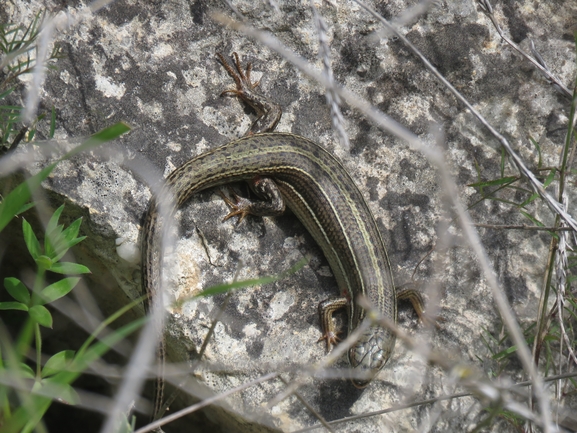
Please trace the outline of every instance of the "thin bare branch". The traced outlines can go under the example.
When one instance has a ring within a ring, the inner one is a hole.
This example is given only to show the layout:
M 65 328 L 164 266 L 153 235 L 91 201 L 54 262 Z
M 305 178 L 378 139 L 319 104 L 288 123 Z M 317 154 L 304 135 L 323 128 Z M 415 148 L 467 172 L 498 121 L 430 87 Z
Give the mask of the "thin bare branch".
M 204 400 L 194 405 L 188 407 L 166 417 L 149 424 L 148 425 L 137 430 L 133 433 L 143 433 L 150 432 L 193 412 L 222 400 L 229 396 L 255 385 L 268 381 L 277 377 L 280 373 L 273 372 L 249 382 L 219 394 L 213 397 Z
M 347 153 L 350 152 L 350 142 L 344 126 L 344 119 L 340 107 L 340 99 L 338 95 L 334 90 L 335 81 L 330 58 L 330 51 L 327 34 L 327 26 L 324 20 L 317 10 L 311 0 L 311 7 L 313 11 L 314 22 L 317 30 L 319 42 L 319 57 L 323 64 L 323 71 L 327 79 L 331 86 L 326 88 L 326 95 L 327 105 L 330 107 L 332 124 L 336 132 L 342 147 Z
M 404 43 L 423 63 L 451 92 L 455 97 L 465 105 L 501 144 L 522 175 L 528 179 L 530 184 L 533 189 L 547 204 L 554 213 L 559 215 L 573 230 L 577 231 L 577 221 L 569 214 L 564 210 L 560 203 L 547 193 L 543 185 L 531 171 L 527 167 L 521 158 L 514 151 L 507 139 L 494 128 L 464 97 L 456 88 L 445 79 L 442 75 L 404 35 L 399 31 L 397 27 L 393 26 L 375 11 L 360 1 L 356 0 L 354 1 L 376 18 L 390 31 Z
M 485 228 L 501 230 L 507 230 L 511 229 L 533 231 L 549 231 L 553 232 L 568 231 L 573 231 L 573 229 L 569 227 L 545 227 L 522 225 L 505 225 L 491 224 L 475 223 L 474 226 L 478 228 Z
M 571 98 L 571 93 L 567 87 L 554 75 L 553 75 L 540 55 L 534 47 L 533 41 L 531 41 L 531 47 L 535 58 L 530 56 L 522 50 L 511 40 L 506 36 L 498 24 L 494 15 L 492 7 L 489 0 L 477 0 L 484 12 L 489 18 L 502 39 L 521 55 L 535 66 L 549 81 L 553 83 L 557 89 L 567 97 Z

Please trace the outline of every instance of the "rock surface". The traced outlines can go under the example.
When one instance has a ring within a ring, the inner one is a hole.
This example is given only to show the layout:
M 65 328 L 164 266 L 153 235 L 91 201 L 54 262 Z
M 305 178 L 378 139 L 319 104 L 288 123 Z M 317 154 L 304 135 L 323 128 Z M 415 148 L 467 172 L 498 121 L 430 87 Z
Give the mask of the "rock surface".
M 48 76 L 42 96 L 44 107 L 57 107 L 57 139 L 64 142 L 85 137 L 121 120 L 134 129 L 111 147 L 107 157 L 91 153 L 60 164 L 46 184 L 53 207 L 66 200 L 68 216 L 86 215 L 82 231 L 89 236 L 76 253 L 94 272 L 86 283 L 106 302 L 105 311 L 112 311 L 140 295 L 138 254 L 140 224 L 151 194 L 143 178 L 154 182 L 190 158 L 244 134 L 254 116 L 236 99 L 218 96 L 233 83 L 215 59 L 215 53 L 239 53 L 244 61 L 253 61 L 253 75 L 263 92 L 285 108 L 278 129 L 312 138 L 339 157 L 356 180 L 376 218 L 387 245 L 398 285 L 415 279 L 429 295 L 436 280 L 440 289 L 440 314 L 445 320 L 438 331 L 428 334 L 410 309 L 401 307 L 400 327 L 455 357 L 489 371 L 496 367 L 482 338 L 501 335 L 501 322 L 474 256 L 453 223 L 448 254 L 429 254 L 438 242 L 438 227 L 445 211 L 436 171 L 425 158 L 400 140 L 380 130 L 358 112 L 343 105 L 344 124 L 352 145 L 349 153 L 338 145 L 322 88 L 306 79 L 296 68 L 265 47 L 212 21 L 211 14 L 218 11 L 234 17 L 221 2 L 171 0 L 167 2 L 118 1 L 90 16 L 59 37 L 65 56 Z M 202 359 L 204 366 L 192 372 L 190 387 L 200 394 L 220 393 L 274 370 L 285 369 L 284 380 L 295 381 L 296 373 L 326 357 L 324 345 L 315 344 L 321 333 L 316 307 L 320 301 L 336 294 L 336 284 L 321 252 L 294 216 L 220 222 L 229 210 L 214 190 L 199 194 L 179 212 L 180 235 L 174 250 L 169 301 L 183 300 L 215 284 L 281 273 L 308 254 L 312 262 L 294 275 L 277 282 L 234 293 Z M 373 36 L 380 25 L 352 1 L 329 7 L 317 3 L 326 24 L 335 79 L 417 134 L 424 141 L 432 144 L 431 124 L 438 121 L 446 131 L 446 161 L 475 222 L 491 224 L 531 224 L 516 207 L 504 202 L 485 200 L 468 184 L 500 177 L 501 154 L 496 141 L 396 38 Z M 466 98 L 508 139 L 530 167 L 536 167 L 538 155 L 528 136 L 539 142 L 544 166 L 556 166 L 564 137 L 569 104 L 543 77 L 503 43 L 489 21 L 473 0 L 442 2 L 403 28 L 403 32 Z M 366 390 L 356 390 L 347 380 L 306 379 L 300 391 L 306 401 L 327 420 L 374 411 L 455 391 L 452 379 L 398 344 L 387 366 Z M 523 327 L 536 317 L 550 236 L 544 232 L 479 229 L 499 281 Z M 527 52 L 531 39 L 557 77 L 569 85 L 576 74 L 570 20 L 577 12 L 575 2 L 534 2 L 528 0 L 494 4 L 495 14 L 505 32 Z M 236 431 L 293 431 L 318 422 L 294 395 L 268 409 L 266 404 L 286 387 L 278 378 L 230 396 L 222 406 L 206 410 L 209 420 Z M 308 2 L 233 2 L 250 25 L 268 31 L 318 69 L 318 36 Z M 351 421 L 341 431 L 463 431 L 481 418 L 477 401 L 467 398 Z M 172 360 L 194 361 L 223 296 L 218 296 L 169 308 L 167 335 Z M 53 11 L 79 16 L 87 6 L 77 2 L 63 10 L 59 2 L 14 1 L 4 7 L 1 18 L 24 22 L 43 4 Z M 386 19 L 395 18 L 415 2 L 396 0 L 373 4 Z M 536 204 L 530 211 L 547 226 L 554 218 L 543 204 Z M 499 197 L 520 203 L 529 196 L 511 188 Z M 507 371 L 515 381 L 523 379 L 518 367 Z M 154 175 L 137 162 L 143 159 L 151 163 Z M 516 175 L 513 165 L 505 163 L 505 175 Z M 494 425 L 494 432 L 510 428 L 503 422 Z M 348 366 L 343 358 L 336 367 Z

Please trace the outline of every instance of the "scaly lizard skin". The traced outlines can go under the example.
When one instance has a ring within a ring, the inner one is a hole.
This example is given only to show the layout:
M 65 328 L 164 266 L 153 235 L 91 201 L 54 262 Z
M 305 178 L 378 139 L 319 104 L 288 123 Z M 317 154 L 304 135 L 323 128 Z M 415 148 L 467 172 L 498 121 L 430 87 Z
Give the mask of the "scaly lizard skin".
M 322 249 L 336 278 L 342 297 L 319 305 L 326 342 L 329 348 L 339 340 L 332 321 L 332 314 L 335 309 L 346 306 L 348 310 L 348 332 L 352 332 L 365 317 L 365 310 L 354 302 L 361 294 L 385 317 L 396 323 L 397 317 L 397 299 L 409 298 L 419 313 L 423 312 L 421 297 L 411 290 L 396 293 L 391 268 L 385 247 L 373 216 L 361 193 L 343 166 L 337 160 L 318 145 L 307 139 L 293 134 L 272 132 L 281 117 L 281 108 L 254 92 L 256 85 L 250 82 L 250 65 L 243 72 L 238 56 L 234 52 L 235 64 L 231 65 L 219 54 L 220 61 L 235 81 L 236 89 L 223 92 L 237 96 L 253 107 L 259 116 L 245 137 L 205 153 L 187 162 L 170 174 L 165 185 L 175 199 L 173 203 L 163 203 L 173 212 L 195 193 L 210 187 L 238 181 L 249 181 L 258 196 L 265 201 L 257 201 L 236 197 L 236 202 L 227 201 L 233 209 L 227 218 L 234 215 L 279 215 L 287 205 L 301 221 Z M 365 387 L 386 363 L 394 347 L 396 337 L 388 329 L 372 324 L 348 352 L 349 361 L 354 370 L 352 382 L 358 387 Z M 156 298 L 161 276 L 161 236 L 162 228 L 157 201 L 152 200 L 143 225 L 142 272 L 143 286 L 152 301 Z M 158 377 L 155 415 L 159 412 L 164 388 L 163 379 Z M 160 356 L 165 356 L 161 347 Z

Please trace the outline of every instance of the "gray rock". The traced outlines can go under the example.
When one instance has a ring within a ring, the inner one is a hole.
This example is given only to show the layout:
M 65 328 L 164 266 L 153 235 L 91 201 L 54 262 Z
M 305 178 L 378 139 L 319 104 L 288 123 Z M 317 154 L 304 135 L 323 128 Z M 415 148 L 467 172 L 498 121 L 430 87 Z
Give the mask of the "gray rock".
M 423 156 L 381 130 L 345 104 L 342 109 L 351 144 L 350 155 L 337 144 L 323 90 L 270 50 L 212 21 L 210 13 L 224 9 L 224 3 L 175 1 L 143 3 L 119 1 L 83 20 L 60 38 L 65 56 L 45 82 L 42 104 L 58 108 L 57 139 L 64 142 L 91 134 L 120 120 L 134 128 L 115 145 L 107 158 L 90 153 L 60 164 L 46 184 L 53 205 L 65 199 L 69 215 L 84 214 L 83 232 L 89 236 L 77 251 L 79 261 L 89 262 L 93 272 L 86 284 L 109 304 L 103 309 L 110 312 L 140 295 L 138 256 L 140 223 L 151 194 L 143 178 L 151 179 L 149 172 L 133 168 L 144 158 L 163 176 L 192 157 L 244 134 L 251 122 L 251 113 L 236 99 L 218 95 L 233 84 L 213 54 L 238 52 L 244 60 L 253 62 L 253 77 L 261 80 L 260 90 L 285 108 L 278 130 L 296 133 L 315 140 L 341 158 L 369 202 L 387 245 L 398 285 L 417 280 L 430 297 L 437 282 L 442 323 L 438 331 L 426 331 L 409 308 L 401 308 L 400 327 L 454 357 L 490 372 L 497 367 L 483 341 L 488 332 L 497 337 L 502 331 L 500 319 L 475 258 L 455 224 L 451 224 L 448 254 L 432 253 L 439 237 L 438 226 L 445 212 L 436 172 Z M 186 299 L 215 284 L 281 273 L 308 254 L 312 263 L 284 280 L 234 293 L 198 367 L 189 372 L 187 386 L 194 396 L 177 403 L 176 407 L 201 396 L 221 393 L 272 371 L 284 371 L 284 380 L 306 377 L 299 393 L 327 420 L 374 411 L 455 391 L 453 379 L 403 347 L 400 341 L 383 372 L 364 390 L 357 390 L 346 380 L 313 378 L 297 374 L 326 357 L 324 345 L 315 343 L 321 334 L 316 307 L 320 301 L 337 294 L 335 281 L 320 250 L 293 215 L 220 222 L 229 210 L 214 190 L 198 194 L 179 213 L 179 238 L 171 258 L 169 302 Z M 531 224 L 515 207 L 503 201 L 480 200 L 479 192 L 467 185 L 478 181 L 477 169 L 485 180 L 499 177 L 501 156 L 497 142 L 394 37 L 374 38 L 380 25 L 353 3 L 319 9 L 326 22 L 335 78 L 432 145 L 431 123 L 440 122 L 446 133 L 446 161 L 458 185 L 460 196 L 476 222 L 498 224 Z M 402 31 L 496 128 L 503 132 L 529 166 L 536 167 L 537 153 L 528 136 L 540 142 L 543 166 L 556 166 L 564 137 L 569 104 L 538 73 L 501 41 L 488 19 L 472 1 L 441 2 Z M 536 318 L 550 237 L 542 232 L 483 229 L 479 233 L 501 284 L 522 327 Z M 574 2 L 522 3 L 493 5 L 501 26 L 526 51 L 532 38 L 551 69 L 567 84 L 575 78 L 575 64 L 568 19 L 577 13 Z M 267 409 L 267 403 L 286 388 L 278 378 L 235 394 L 204 412 L 211 421 L 236 431 L 292 431 L 317 423 L 316 419 L 294 395 Z M 343 431 L 458 431 L 468 429 L 482 418 L 481 407 L 472 397 L 371 417 L 347 423 Z M 272 7 L 264 2 L 234 3 L 251 25 L 268 31 L 319 69 L 317 34 L 309 5 L 291 1 Z M 168 309 L 167 337 L 172 361 L 194 362 L 223 296 L 186 302 Z M 388 19 L 402 13 L 411 1 L 378 2 L 374 7 Z M 3 14 L 20 21 L 34 10 L 27 2 L 16 1 Z M 530 209 L 547 226 L 555 219 L 542 203 Z M 500 197 L 521 203 L 528 195 L 508 189 Z M 516 382 L 524 377 L 515 361 L 506 371 Z M 497 421 L 492 431 L 506 431 L 509 425 Z M 506 175 L 518 175 L 512 164 L 505 164 Z M 80 7 L 66 10 L 76 16 L 84 10 Z M 335 367 L 346 368 L 344 358 Z

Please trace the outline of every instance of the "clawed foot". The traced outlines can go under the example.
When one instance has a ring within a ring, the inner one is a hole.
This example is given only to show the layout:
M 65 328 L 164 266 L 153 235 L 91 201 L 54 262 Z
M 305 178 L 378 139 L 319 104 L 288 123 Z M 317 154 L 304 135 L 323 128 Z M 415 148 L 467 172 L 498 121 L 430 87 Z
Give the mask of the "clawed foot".
M 251 81 L 250 76 L 252 68 L 252 63 L 247 63 L 246 70 L 243 71 L 239 56 L 236 52 L 233 52 L 234 62 L 233 64 L 229 63 L 225 57 L 220 53 L 216 54 L 222 65 L 233 79 L 236 85 L 236 89 L 228 89 L 223 91 L 220 96 L 232 94 L 245 100 L 244 95 L 249 93 L 257 87 L 260 83 L 260 81 L 253 83 Z
M 317 341 L 317 343 L 326 340 L 327 350 L 327 352 L 330 352 L 331 348 L 337 344 L 338 342 L 343 341 L 337 336 L 342 333 L 340 332 L 336 333 L 332 331 L 327 331 Z
M 239 216 L 237 223 L 238 225 L 243 221 L 245 217 L 251 213 L 249 209 L 251 201 L 243 197 L 239 196 L 234 192 L 232 192 L 233 198 L 234 196 L 234 201 L 229 198 L 222 190 L 219 190 L 219 193 L 225 202 L 232 210 L 222 219 L 225 221 L 235 216 Z

